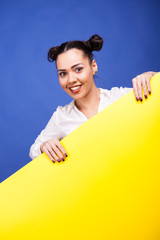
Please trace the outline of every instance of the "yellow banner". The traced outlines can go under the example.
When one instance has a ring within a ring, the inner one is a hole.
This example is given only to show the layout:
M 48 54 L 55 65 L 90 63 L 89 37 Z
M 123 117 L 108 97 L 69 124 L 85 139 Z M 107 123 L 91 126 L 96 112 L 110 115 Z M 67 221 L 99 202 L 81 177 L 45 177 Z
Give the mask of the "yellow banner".
M 152 93 L 150 97 L 142 102 L 136 102 L 134 95 L 132 91 L 121 98 L 86 122 L 61 141 L 67 151 L 68 155 L 65 162 L 57 163 L 52 163 L 47 156 L 43 154 L 29 163 L 10 177 L 0 184 L 0 239 L 5 240 L 37 240 L 50 240 L 54 239 L 61 240 L 90 240 L 102 240 L 106 239 L 111 240 L 160 240 L 160 234 L 160 119 L 160 72 L 151 79 Z

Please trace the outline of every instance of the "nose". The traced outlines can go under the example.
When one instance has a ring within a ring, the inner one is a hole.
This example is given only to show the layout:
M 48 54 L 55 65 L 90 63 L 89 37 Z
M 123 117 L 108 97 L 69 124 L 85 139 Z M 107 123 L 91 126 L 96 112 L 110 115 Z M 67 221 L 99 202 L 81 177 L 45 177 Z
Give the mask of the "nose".
M 70 72 L 68 75 L 68 83 L 71 84 L 76 82 L 77 80 L 77 79 L 73 72 Z

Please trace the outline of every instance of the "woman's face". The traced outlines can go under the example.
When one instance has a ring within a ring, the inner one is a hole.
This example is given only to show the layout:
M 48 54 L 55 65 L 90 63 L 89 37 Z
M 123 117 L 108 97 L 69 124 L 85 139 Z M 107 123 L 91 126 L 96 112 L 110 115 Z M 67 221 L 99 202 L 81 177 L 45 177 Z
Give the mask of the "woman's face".
M 85 57 L 82 50 L 79 50 L 75 48 L 72 49 L 59 55 L 56 62 L 59 79 L 60 84 L 63 89 L 73 98 L 77 100 L 85 98 L 90 91 L 94 85 L 94 78 L 93 76 L 97 70 L 97 65 L 95 60 L 92 61 L 92 64 L 89 63 L 89 58 Z

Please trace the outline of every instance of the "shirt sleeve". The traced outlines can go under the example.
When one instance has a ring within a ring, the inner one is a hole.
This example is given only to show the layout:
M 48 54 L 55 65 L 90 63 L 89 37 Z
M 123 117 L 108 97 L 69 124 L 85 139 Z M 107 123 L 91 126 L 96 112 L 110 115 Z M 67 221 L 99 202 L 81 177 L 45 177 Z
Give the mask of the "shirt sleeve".
M 33 159 L 39 156 L 41 153 L 40 147 L 42 143 L 51 139 L 56 138 L 60 140 L 61 140 L 62 136 L 61 127 L 60 129 L 59 122 L 59 115 L 57 111 L 55 111 L 52 116 L 45 128 L 46 129 L 43 129 L 36 139 L 34 143 L 31 147 L 30 149 L 29 156 Z
M 123 87 L 114 87 L 111 89 L 111 93 L 116 96 L 116 94 L 118 98 L 123 96 L 124 95 L 128 93 L 132 90 L 133 90 L 133 88 Z
M 134 89 L 132 88 L 124 87 L 120 87 L 120 90 L 122 93 L 124 95 L 128 93 L 132 90 Z
M 132 90 L 133 90 L 133 88 L 121 87 L 113 87 L 110 91 L 110 97 L 112 98 L 112 102 L 114 102 L 123 96 L 128 93 Z

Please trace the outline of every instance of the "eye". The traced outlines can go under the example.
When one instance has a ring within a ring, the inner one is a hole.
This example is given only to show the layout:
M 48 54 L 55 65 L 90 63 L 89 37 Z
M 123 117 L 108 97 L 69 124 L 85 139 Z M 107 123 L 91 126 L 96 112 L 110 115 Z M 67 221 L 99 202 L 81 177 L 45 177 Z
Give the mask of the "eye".
M 75 69 L 76 72 L 79 72 L 84 68 L 80 67 Z
M 58 74 L 62 77 L 66 75 L 66 72 L 61 72 Z

